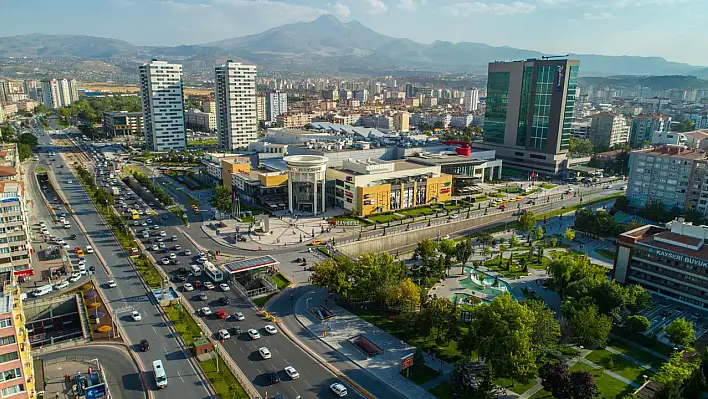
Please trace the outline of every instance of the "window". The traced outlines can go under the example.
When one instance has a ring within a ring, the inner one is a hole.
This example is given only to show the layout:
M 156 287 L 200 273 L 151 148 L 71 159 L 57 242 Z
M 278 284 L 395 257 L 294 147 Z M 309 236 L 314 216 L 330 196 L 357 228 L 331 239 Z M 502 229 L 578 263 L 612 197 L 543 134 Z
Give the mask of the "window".
M 3 346 L 16 343 L 16 339 L 14 335 L 10 335 L 12 336 L 7 336 L 0 338 L 0 345 Z
M 11 361 L 16 360 L 19 358 L 19 355 L 17 351 L 13 352 L 11 352 L 9 353 L 0 355 L 0 363 L 3 363 Z
M 0 319 L 0 328 L 4 328 L 12 326 L 12 318 L 7 318 L 3 319 Z
M 3 388 L 1 392 L 2 392 L 2 396 L 4 397 L 20 393 L 25 391 L 25 388 L 23 384 L 17 384 L 19 385 L 9 387 L 7 388 Z
M 3 371 L 0 375 L 0 380 L 2 381 L 6 381 L 17 378 L 21 377 L 21 370 L 20 368 L 16 368 L 12 370 Z

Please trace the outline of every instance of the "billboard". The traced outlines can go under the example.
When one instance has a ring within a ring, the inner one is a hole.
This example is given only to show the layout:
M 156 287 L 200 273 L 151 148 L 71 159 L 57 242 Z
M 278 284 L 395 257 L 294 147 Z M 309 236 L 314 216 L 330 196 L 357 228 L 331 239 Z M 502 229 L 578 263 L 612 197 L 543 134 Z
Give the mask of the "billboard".
M 401 366 L 402 370 L 404 370 L 412 366 L 413 364 L 414 356 L 414 352 L 410 354 L 405 356 L 401 358 Z
M 104 383 L 86 388 L 86 390 L 85 395 L 86 399 L 94 399 L 105 398 L 106 396 L 106 387 L 105 383 Z

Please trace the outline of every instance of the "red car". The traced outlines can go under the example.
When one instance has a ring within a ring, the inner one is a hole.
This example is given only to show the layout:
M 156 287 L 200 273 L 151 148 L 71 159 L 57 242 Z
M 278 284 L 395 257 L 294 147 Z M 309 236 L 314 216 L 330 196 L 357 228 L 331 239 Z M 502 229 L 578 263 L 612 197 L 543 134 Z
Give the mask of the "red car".
M 196 288 L 200 288 L 202 287 L 202 283 L 198 280 L 197 280 L 193 282 L 192 283 L 193 287 Z
M 77 252 L 82 249 L 78 246 L 77 245 L 74 249 L 75 252 Z
M 225 319 L 227 316 L 226 312 L 224 310 L 220 309 L 215 312 L 216 317 L 220 319 Z

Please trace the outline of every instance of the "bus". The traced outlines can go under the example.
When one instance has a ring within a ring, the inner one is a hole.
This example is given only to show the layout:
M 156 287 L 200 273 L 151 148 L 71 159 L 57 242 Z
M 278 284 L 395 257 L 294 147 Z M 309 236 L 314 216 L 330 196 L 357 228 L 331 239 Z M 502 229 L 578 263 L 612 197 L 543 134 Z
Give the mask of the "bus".
M 138 220 L 139 218 L 139 212 L 137 210 L 133 209 L 129 212 L 131 212 L 132 220 Z
M 153 372 L 154 370 L 156 384 L 158 388 L 163 388 L 167 386 L 167 377 L 161 360 L 155 360 L 153 363 Z
M 206 260 L 203 265 L 204 271 L 206 274 L 213 282 L 218 283 L 222 282 L 224 280 L 224 276 L 223 272 L 218 269 L 214 264 Z

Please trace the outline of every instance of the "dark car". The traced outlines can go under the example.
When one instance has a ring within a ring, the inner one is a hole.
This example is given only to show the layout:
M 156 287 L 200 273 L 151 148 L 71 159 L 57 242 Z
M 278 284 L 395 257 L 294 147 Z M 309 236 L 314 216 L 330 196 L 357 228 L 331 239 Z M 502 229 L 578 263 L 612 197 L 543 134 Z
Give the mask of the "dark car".
M 223 306 L 225 306 L 229 304 L 229 299 L 227 297 L 223 296 L 219 298 L 219 304 Z
M 188 274 L 189 272 L 186 268 L 182 267 L 181 267 L 177 269 L 176 272 L 182 274 Z
M 280 378 L 277 372 L 275 371 L 269 371 L 267 374 L 268 382 L 271 384 L 275 384 L 279 382 L 280 382 Z
M 175 277 L 175 280 L 178 282 L 185 282 L 187 281 L 186 277 L 182 275 L 179 275 Z
M 236 336 L 241 334 L 241 328 L 239 327 L 231 327 L 226 330 L 233 336 Z
M 171 263 L 172 265 L 176 265 L 180 263 L 178 259 L 171 259 Z
M 149 350 L 150 348 L 148 341 L 146 339 L 142 339 L 139 345 L 142 352 L 145 352 Z
M 89 267 L 89 271 L 94 272 L 95 272 L 96 269 L 95 266 L 94 267 L 93 265 Z
M 69 236 L 70 241 L 71 240 L 75 240 L 77 237 L 77 235 L 75 234 L 73 234 Z

